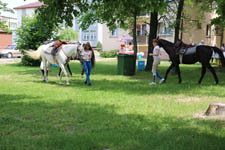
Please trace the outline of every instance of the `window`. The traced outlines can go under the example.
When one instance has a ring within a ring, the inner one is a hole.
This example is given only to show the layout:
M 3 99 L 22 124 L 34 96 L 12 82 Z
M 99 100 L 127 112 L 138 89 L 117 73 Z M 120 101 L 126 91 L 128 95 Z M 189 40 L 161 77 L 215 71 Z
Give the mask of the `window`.
M 221 34 L 221 30 L 219 26 L 218 25 L 216 26 L 215 27 L 214 31 L 216 36 L 221 36 L 222 32 Z
M 11 22 L 10 23 L 10 28 L 16 28 L 17 27 L 17 23 Z
M 83 41 L 92 41 L 96 40 L 97 35 L 96 37 L 96 31 L 95 30 L 91 30 L 89 31 L 85 31 L 81 34 L 83 35 L 82 38 Z
M 119 29 L 118 25 L 115 30 L 111 31 L 111 33 L 113 37 L 117 37 L 118 35 Z
M 160 22 L 158 29 L 158 33 L 162 35 L 171 35 L 172 33 L 172 29 L 169 27 L 167 27 L 161 23 Z
M 206 27 L 206 37 L 211 37 L 211 25 L 209 23 Z
M 142 36 L 145 36 L 147 33 L 147 28 L 146 24 L 142 24 L 141 33 Z
M 26 14 L 26 9 L 22 9 L 22 16 L 25 16 Z
M 140 36 L 146 36 L 147 31 L 147 27 L 146 24 L 142 24 L 140 25 L 141 24 L 137 25 L 137 35 Z

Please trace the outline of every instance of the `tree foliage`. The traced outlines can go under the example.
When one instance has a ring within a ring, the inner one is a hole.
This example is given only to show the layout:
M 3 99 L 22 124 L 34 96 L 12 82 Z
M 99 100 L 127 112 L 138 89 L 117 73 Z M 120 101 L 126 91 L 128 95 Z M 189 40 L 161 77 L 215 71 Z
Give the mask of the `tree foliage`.
M 37 16 L 36 16 L 32 18 L 30 17 L 24 17 L 22 22 L 22 26 L 17 30 L 18 39 L 17 37 L 17 47 L 23 54 L 23 50 L 27 50 L 31 49 L 34 50 L 38 48 L 43 42 L 52 38 L 53 35 L 54 37 L 54 30 L 55 32 L 57 28 L 55 26 L 49 25 L 37 19 Z M 40 61 L 31 59 L 27 56 L 24 56 L 22 59 L 22 63 L 25 65 L 39 65 L 40 63 Z
M 61 29 L 60 34 L 55 38 L 57 39 L 69 41 L 74 41 L 78 40 L 78 32 L 75 31 L 71 28 L 66 28 L 62 30 Z
M 0 11 L 9 12 L 14 13 L 13 10 L 7 7 L 7 3 L 4 3 L 0 0 Z M 6 22 L 2 20 L 0 20 L 0 29 L 9 33 L 11 33 L 11 31 L 6 24 Z

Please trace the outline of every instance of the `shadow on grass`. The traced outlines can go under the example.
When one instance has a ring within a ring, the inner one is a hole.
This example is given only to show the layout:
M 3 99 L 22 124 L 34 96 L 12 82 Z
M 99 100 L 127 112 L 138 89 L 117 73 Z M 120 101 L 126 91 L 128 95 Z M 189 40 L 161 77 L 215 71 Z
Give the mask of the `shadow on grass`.
M 11 118 L 12 121 L 6 121 L 5 119 L 1 119 L 0 145 L 0 149 L 12 149 L 16 150 L 23 149 L 49 149 L 60 150 L 64 149 L 93 150 L 102 150 L 106 149 L 119 150 L 148 150 L 152 149 L 175 150 L 191 150 L 195 149 L 202 150 L 220 150 L 224 149 L 225 142 L 224 129 L 224 121 L 216 120 L 203 120 L 191 119 L 187 120 L 173 116 L 162 116 L 159 114 L 148 114 L 147 116 L 136 114 L 122 114 L 118 112 L 121 110 L 113 105 L 103 105 L 87 103 L 77 103 L 71 99 L 61 101 L 55 104 L 51 104 L 38 101 L 27 103 L 21 101 L 22 97 L 13 96 L 7 100 L 1 100 L 0 104 L 9 109 L 1 111 L 1 118 L 6 116 Z M 19 114 L 17 109 L 11 109 L 17 106 L 23 111 Z M 10 99 L 15 99 L 15 103 L 12 103 Z

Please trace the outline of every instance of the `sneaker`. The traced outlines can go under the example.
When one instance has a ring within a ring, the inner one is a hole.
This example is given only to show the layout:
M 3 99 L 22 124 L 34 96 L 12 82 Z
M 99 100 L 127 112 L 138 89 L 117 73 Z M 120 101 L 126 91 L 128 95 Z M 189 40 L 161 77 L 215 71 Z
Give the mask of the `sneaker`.
M 91 86 L 93 84 L 89 83 L 88 86 Z
M 84 84 L 87 84 L 87 81 L 85 81 Z
M 159 84 L 161 84 L 166 80 L 164 78 L 160 80 Z
M 150 83 L 148 84 L 150 85 L 156 85 L 156 82 L 152 82 Z

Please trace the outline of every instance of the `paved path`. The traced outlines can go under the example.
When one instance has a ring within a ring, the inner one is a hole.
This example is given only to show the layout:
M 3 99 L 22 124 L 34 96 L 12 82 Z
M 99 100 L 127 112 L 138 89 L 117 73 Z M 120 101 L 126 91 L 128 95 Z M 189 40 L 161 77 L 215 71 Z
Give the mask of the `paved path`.
M 0 58 L 0 64 L 8 64 L 17 63 L 21 62 L 21 58 L 10 58 L 12 59 L 4 58 Z

